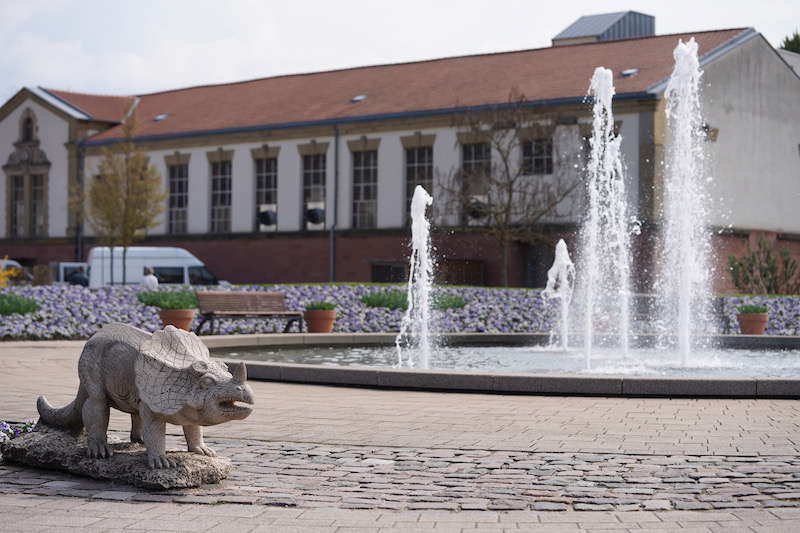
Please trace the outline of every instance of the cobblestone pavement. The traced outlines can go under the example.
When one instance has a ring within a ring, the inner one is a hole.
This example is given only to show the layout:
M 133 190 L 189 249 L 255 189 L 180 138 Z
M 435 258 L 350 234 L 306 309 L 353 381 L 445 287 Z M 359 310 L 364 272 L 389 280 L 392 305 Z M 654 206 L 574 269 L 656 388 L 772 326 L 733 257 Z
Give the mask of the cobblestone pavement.
M 385 391 L 253 382 L 258 408 L 248 420 L 207 429 L 209 443 L 234 461 L 234 474 L 221 485 L 154 494 L 131 487 L 7 465 L 0 466 L 0 510 L 5 518 L 1 530 L 172 530 L 369 532 L 374 531 L 568 531 L 573 530 L 800 531 L 800 432 L 797 401 L 759 400 L 685 400 L 515 396 Z M 35 416 L 34 397 L 44 392 L 55 405 L 71 401 L 77 386 L 76 365 L 81 343 L 0 343 L 0 419 L 21 420 Z M 128 418 L 115 413 L 111 429 L 127 432 Z M 175 449 L 182 444 L 174 430 L 168 441 Z

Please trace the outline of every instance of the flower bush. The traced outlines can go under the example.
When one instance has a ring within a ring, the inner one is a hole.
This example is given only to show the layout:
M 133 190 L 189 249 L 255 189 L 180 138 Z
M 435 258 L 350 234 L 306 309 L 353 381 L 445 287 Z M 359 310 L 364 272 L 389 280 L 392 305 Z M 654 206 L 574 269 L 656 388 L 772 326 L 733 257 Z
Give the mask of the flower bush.
M 10 423 L 0 420 L 0 443 L 18 437 L 23 434 L 33 431 L 35 425 L 35 421 L 27 421 L 20 423 Z
M 0 339 L 87 339 L 105 324 L 116 321 L 125 322 L 148 331 L 161 329 L 157 308 L 141 304 L 137 299 L 140 289 L 134 286 L 110 286 L 93 289 L 67 285 L 9 287 L 0 291 L 32 299 L 40 306 L 37 311 L 23 315 L 5 315 L 0 323 Z M 466 302 L 463 307 L 432 311 L 434 330 L 442 332 L 549 332 L 557 319 L 557 303 L 543 299 L 539 290 L 441 286 L 434 289 L 434 298 L 452 299 L 459 298 Z M 405 285 L 349 284 L 304 284 L 299 285 L 254 285 L 231 287 L 231 290 L 253 291 L 260 290 L 284 293 L 288 309 L 302 311 L 309 303 L 322 301 L 336 303 L 337 315 L 334 332 L 397 332 L 404 310 L 367 306 L 361 301 L 365 295 L 392 290 L 404 290 Z M 800 296 L 723 296 L 720 307 L 722 332 L 738 333 L 736 318 L 737 308 L 742 305 L 767 305 L 770 316 L 766 334 L 779 335 L 800 335 Z M 219 320 L 220 334 L 281 332 L 285 324 L 284 320 L 248 319 L 244 320 Z M 185 287 L 163 288 L 168 291 L 182 291 Z

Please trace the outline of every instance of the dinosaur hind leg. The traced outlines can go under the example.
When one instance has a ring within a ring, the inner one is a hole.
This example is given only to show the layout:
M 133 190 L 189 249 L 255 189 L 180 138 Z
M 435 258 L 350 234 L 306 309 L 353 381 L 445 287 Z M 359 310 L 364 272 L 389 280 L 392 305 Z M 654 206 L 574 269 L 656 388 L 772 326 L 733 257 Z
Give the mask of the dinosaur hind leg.
M 105 394 L 101 393 L 94 393 L 90 392 L 88 397 L 83 406 L 82 411 L 82 417 L 87 436 L 88 456 L 94 458 L 106 458 L 114 454 L 107 443 L 107 432 L 110 412 L 110 408 Z
M 137 413 L 131 413 L 131 424 L 130 441 L 137 443 L 143 443 L 142 430 L 142 421 L 141 416 Z

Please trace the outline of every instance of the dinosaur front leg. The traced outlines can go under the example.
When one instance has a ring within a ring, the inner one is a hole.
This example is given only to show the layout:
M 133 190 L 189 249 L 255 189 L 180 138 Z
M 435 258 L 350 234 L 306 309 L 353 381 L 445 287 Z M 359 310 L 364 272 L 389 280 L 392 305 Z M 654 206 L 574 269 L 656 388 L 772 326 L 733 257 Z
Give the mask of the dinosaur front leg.
M 142 420 L 139 414 L 135 413 L 131 413 L 131 422 L 130 441 L 136 443 L 143 443 L 142 434 Z
M 183 425 L 183 430 L 187 443 L 188 451 L 198 454 L 214 457 L 216 453 L 204 443 L 202 431 L 202 427 L 197 425 Z
M 90 391 L 90 395 L 85 402 L 82 408 L 82 418 L 87 434 L 87 446 L 88 456 L 92 458 L 107 458 L 113 455 L 111 448 L 107 444 L 107 433 L 110 407 L 104 394 Z
M 165 427 L 165 420 L 161 417 L 151 411 L 144 402 L 140 402 L 140 409 L 142 436 L 142 440 L 147 450 L 148 467 L 152 468 L 172 468 L 176 464 L 166 456 Z

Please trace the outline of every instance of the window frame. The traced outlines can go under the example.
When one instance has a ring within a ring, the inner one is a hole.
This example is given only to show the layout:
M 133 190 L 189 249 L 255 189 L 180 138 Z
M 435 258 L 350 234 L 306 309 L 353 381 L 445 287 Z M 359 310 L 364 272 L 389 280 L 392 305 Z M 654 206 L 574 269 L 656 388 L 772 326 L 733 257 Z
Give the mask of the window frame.
M 522 141 L 520 149 L 521 153 L 521 170 L 523 175 L 530 176 L 541 176 L 552 175 L 554 166 L 553 157 L 553 141 L 552 137 L 543 137 L 539 138 L 526 139 Z
M 224 160 L 210 162 L 210 209 L 209 232 L 217 234 L 222 233 L 230 233 L 232 223 L 231 219 L 232 203 L 232 162 L 229 158 Z
M 301 159 L 302 187 L 302 210 L 301 217 L 303 230 L 309 230 L 308 225 L 312 223 L 307 220 L 308 204 L 312 202 L 322 202 L 326 207 L 325 219 L 328 220 L 327 205 L 327 160 L 326 153 L 315 153 L 311 154 L 304 154 Z
M 422 185 L 429 194 L 433 194 L 433 145 L 424 146 L 406 147 L 404 151 L 405 160 L 404 161 L 405 171 L 406 213 L 405 211 L 406 221 L 410 220 L 411 203 L 416 185 Z M 420 178 L 421 173 L 424 177 Z
M 353 228 L 360 229 L 371 229 L 377 227 L 378 177 L 378 149 L 360 150 L 351 152 L 352 170 L 352 192 L 351 203 L 352 209 L 351 223 Z
M 255 206 L 254 227 L 257 231 L 259 227 L 258 217 L 260 204 L 275 204 L 277 207 L 278 199 L 278 164 L 277 157 L 259 157 L 253 159 L 254 163 L 254 196 Z M 276 210 L 276 225 L 277 223 L 277 208 Z
M 167 232 L 170 234 L 184 234 L 188 233 L 188 212 L 189 188 L 188 163 L 168 164 L 167 171 L 167 186 L 168 190 L 167 207 Z

